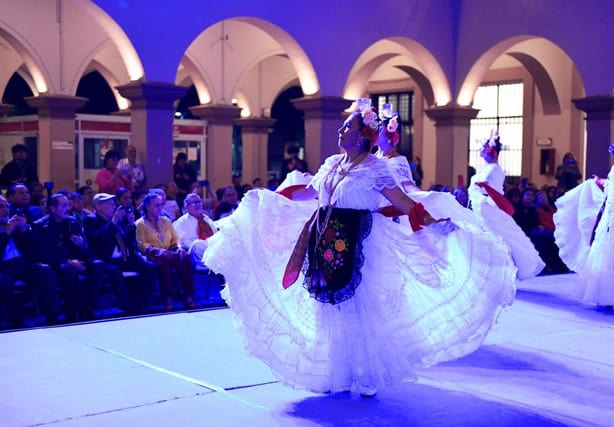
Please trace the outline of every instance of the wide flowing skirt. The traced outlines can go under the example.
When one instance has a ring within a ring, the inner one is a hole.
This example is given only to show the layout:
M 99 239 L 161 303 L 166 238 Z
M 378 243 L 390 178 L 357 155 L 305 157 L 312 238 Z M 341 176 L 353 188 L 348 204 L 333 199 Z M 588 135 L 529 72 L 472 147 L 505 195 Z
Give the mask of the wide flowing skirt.
M 303 286 L 303 275 L 288 289 L 282 289 L 282 277 L 293 247 L 305 222 L 317 208 L 317 202 L 293 202 L 271 191 L 251 191 L 244 196 L 238 209 L 223 223 L 220 231 L 210 238 L 203 263 L 225 276 L 227 284 L 222 293 L 244 338 L 247 351 L 265 362 L 282 382 L 295 388 L 321 392 L 350 390 L 354 385 L 379 386 L 413 378 L 413 369 L 461 357 L 477 349 L 493 326 L 502 307 L 513 303 L 516 271 L 507 248 L 498 238 L 471 225 L 460 224 L 456 230 L 449 232 L 449 224 L 437 224 L 410 235 L 399 234 L 397 224 L 379 214 L 373 214 L 372 230 L 363 243 L 365 260 L 362 270 L 363 278 L 353 297 L 336 305 L 315 301 Z
M 594 179 L 589 179 L 559 197 L 555 202 L 557 210 L 553 217 L 555 228 L 554 234 L 555 242 L 559 248 L 559 256 L 569 269 L 579 273 L 585 266 L 589 252 L 591 239 L 597 215 L 605 199 L 605 194 L 597 185 Z

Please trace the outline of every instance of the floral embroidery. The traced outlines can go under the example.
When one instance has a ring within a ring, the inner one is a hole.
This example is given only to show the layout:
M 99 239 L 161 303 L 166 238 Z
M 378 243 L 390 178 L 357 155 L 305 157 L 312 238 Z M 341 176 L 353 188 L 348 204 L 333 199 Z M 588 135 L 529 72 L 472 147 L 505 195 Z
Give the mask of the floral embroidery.
M 344 254 L 347 250 L 348 243 L 345 237 L 342 229 L 344 228 L 343 224 L 337 219 L 334 218 L 329 220 L 328 226 L 319 243 L 319 250 L 323 255 L 324 265 L 322 266 L 325 274 L 333 270 L 335 270 L 344 266 Z

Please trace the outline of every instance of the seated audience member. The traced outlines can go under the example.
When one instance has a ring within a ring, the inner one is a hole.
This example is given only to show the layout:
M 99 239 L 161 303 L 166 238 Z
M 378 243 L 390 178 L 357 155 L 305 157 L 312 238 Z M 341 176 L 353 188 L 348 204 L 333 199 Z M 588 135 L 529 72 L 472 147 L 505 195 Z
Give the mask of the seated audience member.
M 93 215 L 95 211 L 93 204 L 93 198 L 94 194 L 93 189 L 89 186 L 83 186 L 78 188 L 77 192 L 82 195 L 84 207 L 83 210 L 85 214 L 89 215 Z
M 183 287 L 183 294 L 184 306 L 189 309 L 195 308 L 194 295 L 193 269 L 189 254 L 181 245 L 170 220 L 162 215 L 163 198 L 156 193 L 150 192 L 143 200 L 142 216 L 136 223 L 136 231 L 138 246 L 141 252 L 145 254 L 149 260 L 156 264 L 158 268 L 158 276 L 160 284 L 160 292 L 163 298 L 165 310 L 169 311 L 173 310 L 173 298 L 177 294 L 173 281 L 172 271 L 176 270 Z
M 34 199 L 38 199 L 45 196 L 45 189 L 42 183 L 38 182 L 33 182 L 29 184 L 28 183 L 28 188 L 31 198 L 31 200 L 30 204 L 37 206 L 39 205 L 33 202 Z
M 201 198 L 203 202 L 204 210 L 205 214 L 210 217 L 214 216 L 213 215 L 213 208 L 217 201 L 217 197 L 213 192 L 211 188 L 210 184 L 208 180 L 204 180 L 199 182 L 196 182 L 192 185 L 190 193 L 198 194 Z
M 104 263 L 99 260 L 94 260 L 90 256 L 86 239 L 82 229 L 76 220 L 69 215 L 69 200 L 62 194 L 54 194 L 49 201 L 49 214 L 33 223 L 32 227 L 37 244 L 38 252 L 41 261 L 51 266 L 59 280 L 63 293 L 66 313 L 69 321 L 78 320 L 90 320 L 94 318 L 94 312 L 98 303 L 98 297 L 104 277 Z
M 242 183 L 241 184 L 242 177 L 241 173 L 236 172 L 232 176 L 232 184 L 235 190 L 237 198 L 237 200 L 239 200 L 243 197 L 244 191 Z
M 255 189 L 262 189 L 264 188 L 264 184 L 262 178 L 256 177 L 258 178 L 254 178 L 252 182 L 252 188 Z
M 150 188 L 149 192 L 157 195 L 161 198 L 163 202 L 161 215 L 167 218 L 172 222 L 176 215 L 174 211 L 177 209 L 178 211 L 178 206 L 175 208 L 176 203 L 172 203 L 169 205 L 167 205 L 166 194 L 165 189 L 158 187 Z M 167 206 L 170 206 L 172 212 L 167 211 Z M 141 211 L 142 214 L 142 208 Z
M 98 193 L 93 200 L 96 212 L 94 216 L 86 217 L 85 222 L 85 231 L 91 254 L 104 262 L 106 270 L 115 293 L 120 307 L 123 311 L 129 314 L 143 313 L 148 311 L 156 275 L 156 266 L 142 257 L 138 250 L 135 221 L 132 211 L 131 198 L 128 204 L 115 205 L 116 196 L 104 193 Z M 139 277 L 129 282 L 123 277 L 124 272 L 137 272 Z
M 199 195 L 195 194 L 188 194 L 184 202 L 184 211 L 187 212 L 174 222 L 173 226 L 178 235 L 182 247 L 187 248 L 192 258 L 192 263 L 195 265 L 202 264 L 201 260 L 207 247 L 207 239 L 215 233 L 216 228 L 212 221 L 204 212 L 203 202 Z
M 96 173 L 96 182 L 99 188 L 99 192 L 102 192 L 114 195 L 118 188 L 123 187 L 133 190 L 132 176 L 128 174 L 125 170 L 122 170 L 117 167 L 120 157 L 119 153 L 114 150 L 110 150 L 105 153 L 103 167 Z
M 171 221 L 175 220 L 181 215 L 181 211 L 180 207 L 183 206 L 183 200 L 186 194 L 182 194 L 179 197 L 179 191 L 177 186 L 174 181 L 169 181 L 164 188 L 166 197 L 164 206 L 164 210 L 169 213 Z
M 233 213 L 234 209 L 232 205 L 230 203 L 226 202 L 221 202 L 216 208 L 214 214 L 214 221 L 216 221 L 229 216 Z
M 43 216 L 43 212 L 40 207 L 30 205 L 31 197 L 28 188 L 23 184 L 13 184 L 7 190 L 6 195 L 9 205 L 9 216 L 11 217 L 18 214 L 23 214 L 30 224 Z
M 534 207 L 534 191 L 531 189 L 526 189 L 522 194 L 521 200 L 519 204 L 515 206 L 515 211 L 512 217 L 528 237 L 531 235 L 531 231 L 539 226 L 539 218 L 536 210 Z
M 81 194 L 77 192 L 72 192 L 72 207 L 70 211 L 70 215 L 74 217 L 83 229 L 84 221 L 87 216 L 91 216 L 91 214 L 87 214 L 84 210 L 83 198 Z
M 146 190 L 140 189 L 139 190 L 135 190 L 132 195 L 133 206 L 133 214 L 135 215 L 135 219 L 137 219 L 137 220 L 141 217 L 142 207 L 142 202 L 144 198 L 148 193 L 150 191 Z
M 133 208 L 133 198 L 132 193 L 128 188 L 121 187 L 116 191 L 115 196 L 115 200 L 114 200 L 118 207 L 123 207 L 129 211 L 130 213 L 134 213 Z
M 22 215 L 15 215 L 9 218 L 9 209 L 7 200 L 0 195 L 0 277 L 2 297 L 10 315 L 13 327 L 24 327 L 23 314 L 13 299 L 13 286 L 16 280 L 22 280 L 38 292 L 38 299 L 40 308 L 45 317 L 46 325 L 57 324 L 61 304 L 58 293 L 57 280 L 51 268 L 47 265 L 36 262 L 36 247 L 38 243 L 34 238 L 26 218 Z

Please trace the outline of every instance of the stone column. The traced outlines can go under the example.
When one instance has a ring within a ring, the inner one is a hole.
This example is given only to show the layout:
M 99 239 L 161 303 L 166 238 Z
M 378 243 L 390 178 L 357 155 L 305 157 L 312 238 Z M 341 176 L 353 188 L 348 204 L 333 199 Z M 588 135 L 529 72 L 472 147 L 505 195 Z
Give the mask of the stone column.
M 188 89 L 170 83 L 162 82 L 133 82 L 116 87 L 120 94 L 131 101 L 130 113 L 131 117 L 131 142 L 137 149 L 137 158 L 144 166 L 147 187 L 152 187 L 158 184 L 165 184 L 171 180 L 174 160 L 172 152 L 173 140 L 174 101 L 182 97 Z
M 607 150 L 609 144 L 613 138 L 613 127 L 614 95 L 604 95 L 602 96 L 592 96 L 571 100 L 577 108 L 586 113 L 586 154 L 585 177 L 589 177 L 594 174 L 604 178 L 608 174 L 610 167 L 610 157 Z
M 470 120 L 476 117 L 479 110 L 470 107 L 450 106 L 445 106 L 441 107 L 435 107 L 424 110 L 425 114 L 434 122 L 436 129 L 435 154 L 435 175 L 433 181 L 437 184 L 452 186 L 456 186 L 456 179 L 459 174 L 466 178 L 468 161 L 469 140 Z
M 242 118 L 234 120 L 234 124 L 241 127 L 242 141 L 242 161 L 243 167 L 242 174 L 243 182 L 251 184 L 254 178 L 260 177 L 265 184 L 267 182 L 268 160 L 268 135 L 276 120 L 268 118 Z
M 306 144 L 305 150 L 306 154 L 306 159 L 311 173 L 315 173 L 323 161 L 331 155 L 339 153 L 338 140 L 338 130 L 345 118 L 344 111 L 351 106 L 352 101 L 343 98 L 331 96 L 308 96 L 291 100 L 295 107 L 305 113 L 304 120 Z
M 234 120 L 240 117 L 241 108 L 230 105 L 214 104 L 205 104 L 189 108 L 191 112 L 198 117 L 207 121 L 206 167 L 207 178 L 210 182 L 213 190 L 226 186 L 231 185 L 232 173 L 232 147 L 233 125 Z
M 86 104 L 87 98 L 63 95 L 48 95 L 44 94 L 34 97 L 26 97 L 25 100 L 29 106 L 38 110 L 39 130 L 38 153 L 38 175 L 41 182 L 52 180 L 55 184 L 55 190 L 64 188 L 74 191 L 76 178 L 75 161 L 75 121 L 76 111 Z

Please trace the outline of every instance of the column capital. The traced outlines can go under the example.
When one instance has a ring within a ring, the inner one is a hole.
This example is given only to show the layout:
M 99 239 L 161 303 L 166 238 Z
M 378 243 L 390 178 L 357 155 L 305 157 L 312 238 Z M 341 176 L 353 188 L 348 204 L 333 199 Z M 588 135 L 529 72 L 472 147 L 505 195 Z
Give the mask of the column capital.
M 203 104 L 188 108 L 192 113 L 201 119 L 206 120 L 214 124 L 225 125 L 232 125 L 235 119 L 240 118 L 241 108 L 232 105 L 222 104 Z
M 173 105 L 174 101 L 182 97 L 186 92 L 188 88 L 165 82 L 145 82 L 137 81 L 115 87 L 123 97 L 131 101 L 131 108 L 135 108 L 144 109 L 148 108 L 157 109 L 174 109 Z
M 10 104 L 4 104 L 0 103 L 0 116 L 6 115 L 7 113 L 11 111 L 11 110 L 14 106 Z
M 471 107 L 451 106 L 438 106 L 430 108 L 424 110 L 424 113 L 434 122 L 435 127 L 446 126 L 469 126 L 470 120 L 475 118 L 480 110 Z
M 43 94 L 38 96 L 24 98 L 29 106 L 38 110 L 39 117 L 62 118 L 74 118 L 76 111 L 81 108 L 87 103 L 88 99 L 83 97 L 70 96 L 64 95 L 51 95 Z
M 234 120 L 233 124 L 240 126 L 243 132 L 261 134 L 267 134 L 274 125 L 277 120 L 270 118 L 240 118 Z
M 587 113 L 586 119 L 589 120 L 595 119 L 600 120 L 610 120 L 612 117 L 612 111 L 614 111 L 614 95 L 599 95 L 597 96 L 591 96 L 583 98 L 573 99 L 572 101 L 577 109 L 578 109 Z
M 304 96 L 306 97 L 291 99 L 291 101 L 296 108 L 304 112 L 306 119 L 321 118 L 340 120 L 343 118 L 343 111 L 350 107 L 353 101 L 344 98 L 333 96 Z

